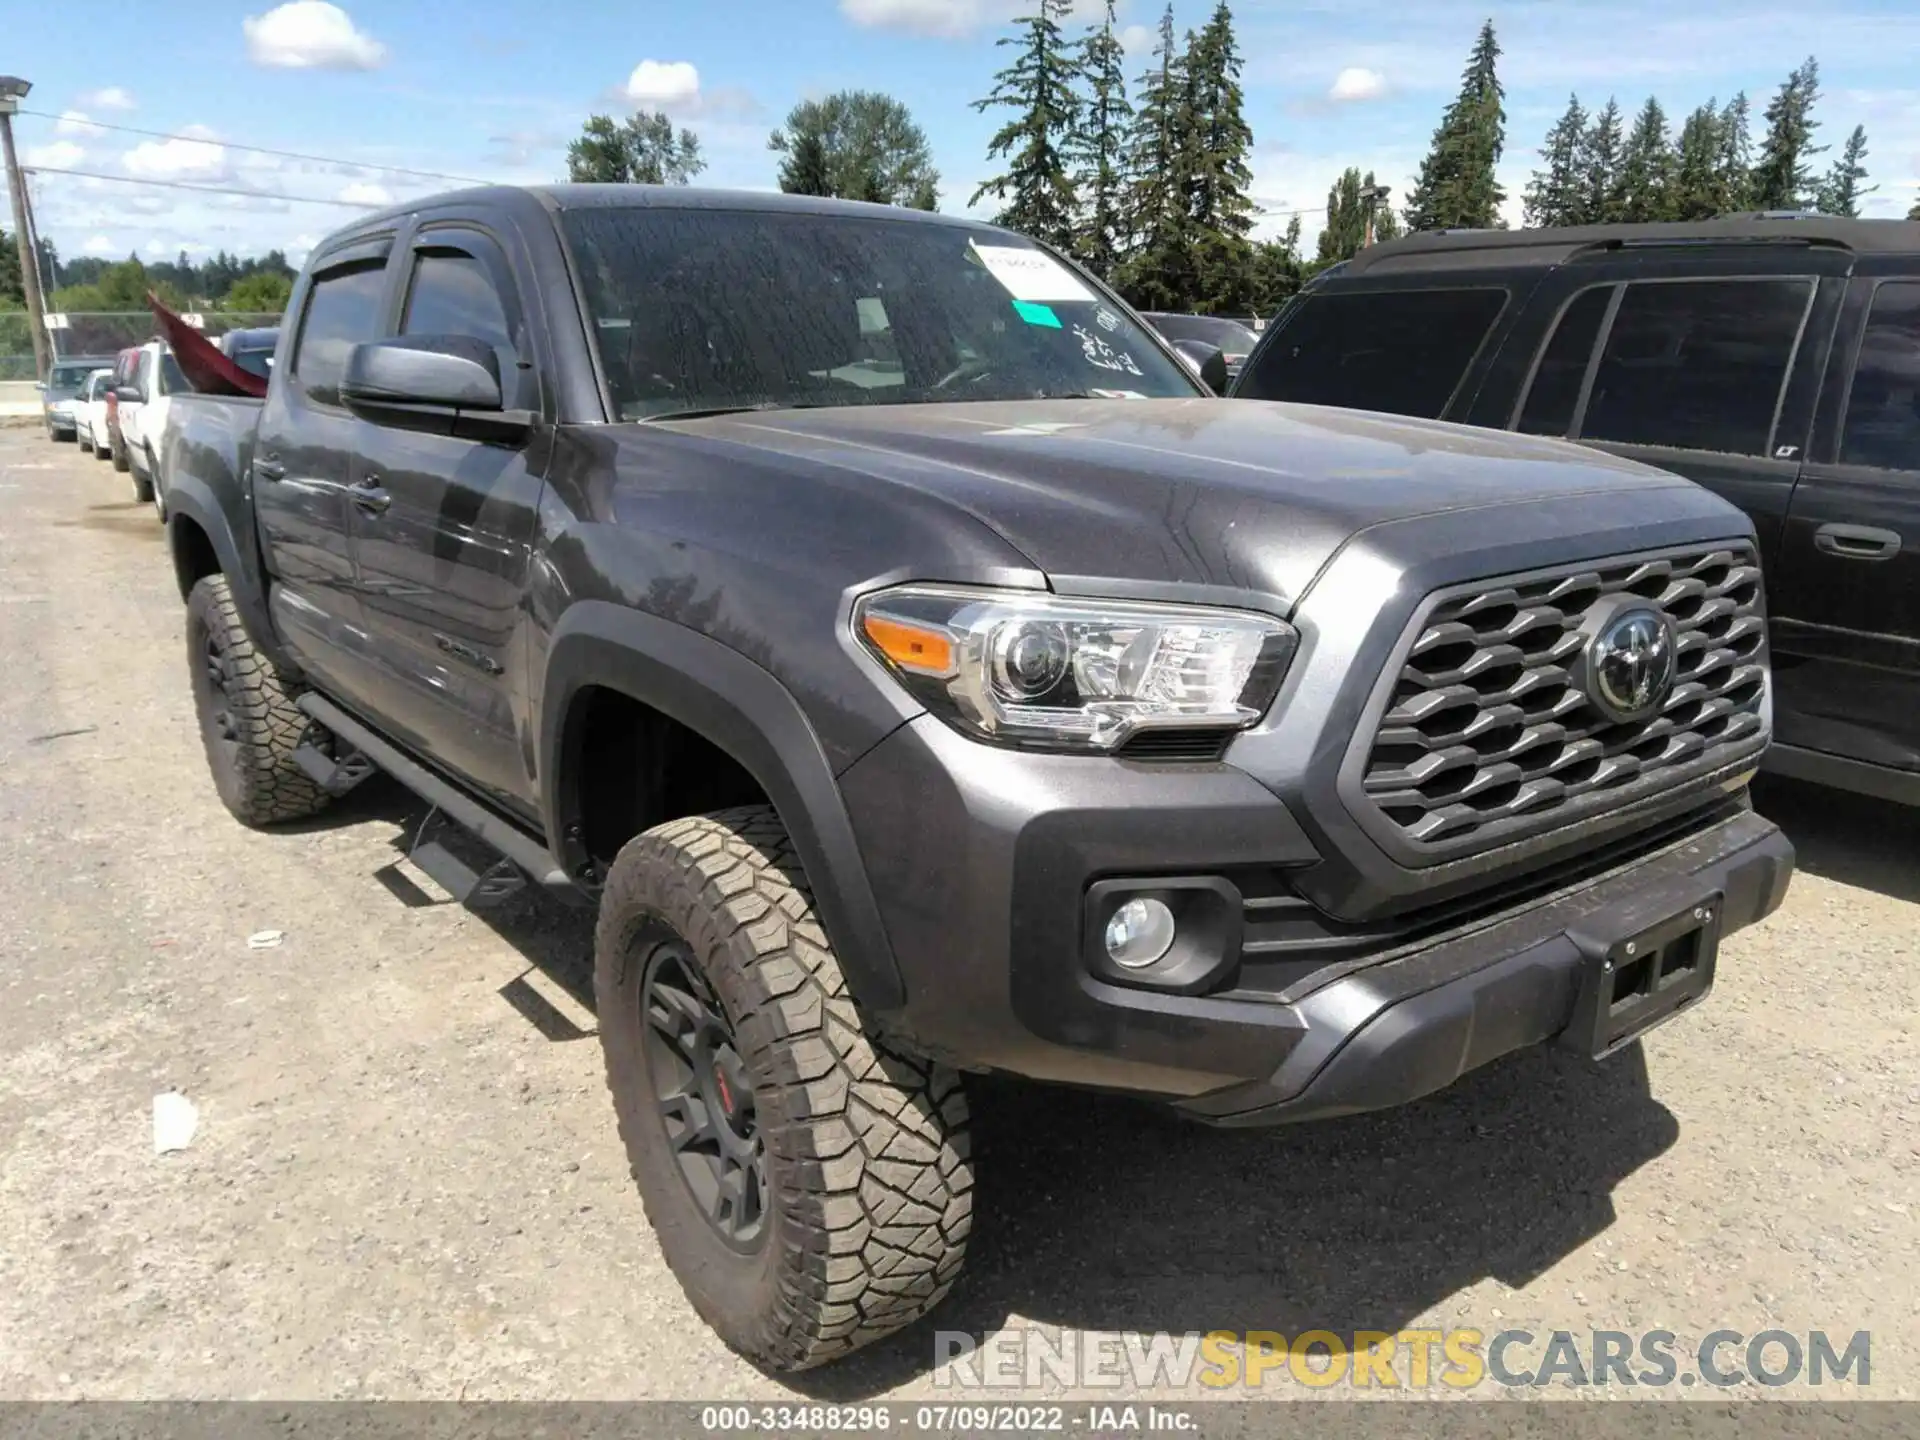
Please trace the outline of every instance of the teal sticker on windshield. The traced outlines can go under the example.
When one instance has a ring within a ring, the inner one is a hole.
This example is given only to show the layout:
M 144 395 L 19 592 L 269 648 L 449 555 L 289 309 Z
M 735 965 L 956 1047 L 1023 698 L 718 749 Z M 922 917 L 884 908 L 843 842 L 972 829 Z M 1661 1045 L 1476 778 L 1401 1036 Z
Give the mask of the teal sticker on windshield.
M 1017 314 L 1029 325 L 1058 329 L 1062 328 L 1061 322 L 1053 310 L 1047 304 L 1017 300 L 1011 302 Z

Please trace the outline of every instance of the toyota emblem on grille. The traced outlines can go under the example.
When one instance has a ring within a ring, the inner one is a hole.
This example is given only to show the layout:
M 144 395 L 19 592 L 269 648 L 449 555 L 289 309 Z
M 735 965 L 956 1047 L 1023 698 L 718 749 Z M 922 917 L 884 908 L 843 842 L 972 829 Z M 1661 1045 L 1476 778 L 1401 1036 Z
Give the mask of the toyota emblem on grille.
M 1664 612 L 1641 604 L 1617 609 L 1599 619 L 1585 652 L 1585 691 L 1593 703 L 1613 721 L 1625 723 L 1643 720 L 1660 710 L 1672 689 L 1675 673 L 1675 637 L 1672 621 Z

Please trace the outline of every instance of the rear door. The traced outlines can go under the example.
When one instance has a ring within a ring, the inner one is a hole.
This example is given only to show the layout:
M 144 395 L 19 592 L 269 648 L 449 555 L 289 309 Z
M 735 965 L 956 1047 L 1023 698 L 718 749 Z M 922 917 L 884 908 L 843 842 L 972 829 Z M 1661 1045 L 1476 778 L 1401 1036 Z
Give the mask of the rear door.
M 1775 620 L 1776 646 L 1787 658 L 1777 665 L 1777 732 L 1781 742 L 1873 764 L 1920 772 L 1920 267 L 1909 261 L 1863 261 L 1852 284 L 1809 458 L 1791 502 L 1773 586 L 1781 616 Z
M 318 258 L 301 295 L 297 333 L 286 375 L 276 376 L 264 405 L 254 450 L 252 484 L 255 514 L 268 569 L 274 578 L 272 605 L 278 633 L 301 665 L 350 695 L 359 693 L 360 614 L 350 545 L 347 496 L 356 478 L 356 437 L 360 422 L 340 403 L 339 384 L 352 346 L 385 333 L 388 309 L 388 258 L 393 236 L 351 242 Z
M 531 816 L 535 799 L 517 728 L 524 706 L 516 652 L 546 447 L 538 441 L 507 443 L 448 433 L 450 421 L 367 413 L 358 437 L 363 470 L 349 505 L 366 646 L 380 683 L 365 692 L 384 727 L 500 801 Z M 404 251 L 399 333 L 427 344 L 439 337 L 479 338 L 494 351 L 506 409 L 541 410 L 540 377 L 524 304 L 500 240 L 471 221 L 438 224 L 428 220 Z
M 1755 521 L 1764 562 L 1777 552 L 1781 529 L 1801 465 L 1850 255 L 1798 246 L 1767 246 L 1760 253 L 1694 252 L 1672 248 L 1621 252 L 1563 268 L 1538 302 L 1558 305 L 1558 317 L 1507 422 L 1524 433 L 1560 435 L 1691 478 L 1744 510 Z

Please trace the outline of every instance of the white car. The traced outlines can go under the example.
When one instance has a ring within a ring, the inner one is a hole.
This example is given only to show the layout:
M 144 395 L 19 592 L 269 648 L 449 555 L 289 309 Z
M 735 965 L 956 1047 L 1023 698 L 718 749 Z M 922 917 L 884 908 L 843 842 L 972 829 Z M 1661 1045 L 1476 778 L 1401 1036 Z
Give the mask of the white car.
M 97 458 L 106 458 L 111 454 L 106 419 L 106 396 L 111 387 L 112 368 L 100 368 L 90 372 L 73 404 L 77 442 Z
M 159 462 L 171 396 L 191 390 L 169 346 L 155 339 L 140 347 L 131 382 L 124 386 L 117 404 L 118 423 L 123 447 L 131 470 L 136 498 L 151 501 L 163 519 L 166 513 L 165 485 Z

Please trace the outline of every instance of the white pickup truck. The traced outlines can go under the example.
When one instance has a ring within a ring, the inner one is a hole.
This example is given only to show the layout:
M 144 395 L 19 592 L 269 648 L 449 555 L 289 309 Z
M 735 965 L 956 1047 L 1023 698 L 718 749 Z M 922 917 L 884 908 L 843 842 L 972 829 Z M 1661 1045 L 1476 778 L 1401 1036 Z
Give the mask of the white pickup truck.
M 158 457 L 165 452 L 163 443 L 171 396 L 192 390 L 166 343 L 154 339 L 139 347 L 129 380 L 116 389 L 119 430 L 132 475 L 136 498 L 151 501 L 163 520 L 166 514 L 166 485 Z

